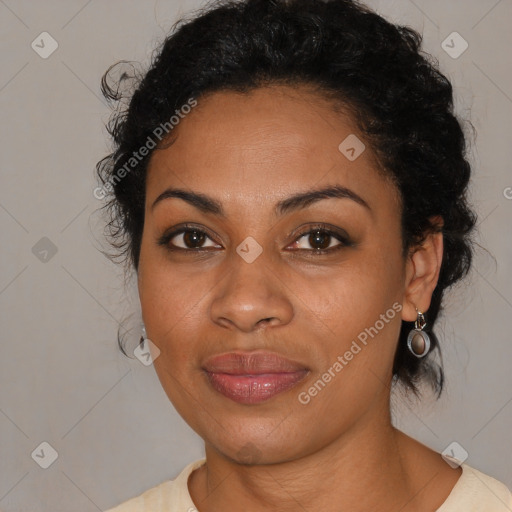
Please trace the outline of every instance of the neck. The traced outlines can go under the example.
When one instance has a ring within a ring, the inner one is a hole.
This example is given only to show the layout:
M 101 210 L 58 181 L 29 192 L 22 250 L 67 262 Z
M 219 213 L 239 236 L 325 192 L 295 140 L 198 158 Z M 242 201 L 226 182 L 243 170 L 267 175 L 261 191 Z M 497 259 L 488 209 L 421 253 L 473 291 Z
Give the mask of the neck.
M 295 459 L 273 464 L 242 465 L 226 457 L 206 443 L 206 463 L 190 481 L 191 493 L 196 504 L 202 512 L 218 510 L 280 511 L 313 510 L 363 512 L 371 509 L 408 511 L 407 506 L 417 491 L 409 480 L 409 469 L 403 439 L 404 435 L 392 426 L 388 404 L 380 410 L 362 419 L 349 430 L 313 453 Z

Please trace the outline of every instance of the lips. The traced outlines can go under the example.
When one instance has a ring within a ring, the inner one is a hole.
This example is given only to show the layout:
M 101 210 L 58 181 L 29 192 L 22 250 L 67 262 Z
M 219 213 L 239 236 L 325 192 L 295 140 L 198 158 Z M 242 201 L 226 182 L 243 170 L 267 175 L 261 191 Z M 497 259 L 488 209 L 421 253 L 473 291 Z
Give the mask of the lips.
M 307 368 L 299 363 L 293 361 L 282 357 L 272 352 L 253 352 L 249 353 L 237 352 L 231 352 L 212 357 L 207 360 L 204 365 L 204 369 L 210 372 L 223 373 L 234 375 L 261 374 L 270 373 L 280 373 L 295 372 L 303 370 L 307 370 Z
M 249 353 L 231 352 L 209 358 L 203 366 L 209 382 L 214 389 L 228 398 L 236 402 L 246 404 L 256 404 L 267 400 L 297 385 L 309 372 L 308 368 L 297 362 L 282 357 L 274 353 L 268 352 L 255 352 Z

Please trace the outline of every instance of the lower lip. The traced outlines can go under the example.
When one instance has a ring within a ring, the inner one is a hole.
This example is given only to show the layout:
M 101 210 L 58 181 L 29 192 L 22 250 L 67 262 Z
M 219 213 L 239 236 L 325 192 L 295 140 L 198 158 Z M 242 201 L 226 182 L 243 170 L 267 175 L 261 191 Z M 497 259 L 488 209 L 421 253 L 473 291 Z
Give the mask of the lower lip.
M 238 403 L 247 404 L 256 404 L 266 401 L 280 393 L 289 390 L 297 384 L 307 375 L 308 371 L 304 370 L 299 372 L 273 373 L 253 375 L 236 375 L 221 373 L 206 372 L 210 383 L 213 388 L 228 398 Z

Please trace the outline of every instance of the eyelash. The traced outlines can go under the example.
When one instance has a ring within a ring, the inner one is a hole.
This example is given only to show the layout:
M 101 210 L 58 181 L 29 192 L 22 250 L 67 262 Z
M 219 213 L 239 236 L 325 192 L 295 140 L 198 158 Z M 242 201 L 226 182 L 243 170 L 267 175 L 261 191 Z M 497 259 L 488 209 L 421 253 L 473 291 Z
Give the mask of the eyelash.
M 352 247 L 354 244 L 347 236 L 328 227 L 324 224 L 319 224 L 299 233 L 292 243 L 296 242 L 306 235 L 309 235 L 318 232 L 334 238 L 340 242 L 338 245 L 325 249 L 292 249 L 292 251 L 305 251 L 315 255 L 330 254 L 345 247 Z M 167 232 L 157 239 L 158 246 L 164 246 L 167 250 L 172 252 L 179 251 L 190 253 L 207 252 L 209 248 L 183 248 L 170 245 L 170 241 L 177 235 L 193 232 L 206 235 L 208 238 L 216 243 L 208 233 L 208 232 L 193 225 L 186 224 L 179 227 L 168 233 Z

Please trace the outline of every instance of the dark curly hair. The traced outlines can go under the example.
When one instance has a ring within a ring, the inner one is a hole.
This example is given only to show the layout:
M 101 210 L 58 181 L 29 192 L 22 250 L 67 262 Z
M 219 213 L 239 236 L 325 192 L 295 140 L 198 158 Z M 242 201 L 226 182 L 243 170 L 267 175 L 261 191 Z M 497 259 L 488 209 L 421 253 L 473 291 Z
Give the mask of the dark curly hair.
M 420 360 L 407 350 L 406 338 L 414 323 L 403 321 L 393 367 L 394 383 L 401 383 L 418 395 L 420 382 L 428 382 L 439 397 L 443 388 L 444 376 L 438 338 L 431 330 L 440 311 L 444 291 L 469 272 L 473 253 L 471 235 L 477 219 L 466 198 L 471 169 L 466 157 L 466 140 L 460 123 L 453 112 L 452 84 L 438 69 L 438 62 L 420 49 L 422 36 L 411 28 L 390 23 L 364 5 L 352 0 L 220 0 L 196 12 L 191 19 L 180 18 L 153 58 L 149 70 L 141 74 L 127 72 L 126 63 L 118 63 L 107 70 L 102 80 L 102 92 L 109 101 L 117 105 L 107 126 L 114 143 L 113 153 L 97 163 L 97 172 L 107 199 L 105 206 L 109 219 L 105 232 L 118 257 L 137 271 L 144 220 L 145 176 L 152 149 L 134 163 L 133 156 L 153 135 L 156 127 L 168 122 L 191 99 L 223 89 L 246 93 L 256 88 L 276 84 L 311 86 L 334 103 L 342 104 L 352 113 L 364 138 L 377 155 L 379 170 L 392 180 L 400 191 L 403 252 L 404 257 L 431 232 L 443 231 L 444 252 L 438 283 L 425 317 L 433 348 L 438 349 L 439 363 L 431 354 Z M 122 89 L 128 84 L 133 91 L 128 100 Z M 431 219 L 440 215 L 444 223 L 441 227 Z

